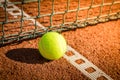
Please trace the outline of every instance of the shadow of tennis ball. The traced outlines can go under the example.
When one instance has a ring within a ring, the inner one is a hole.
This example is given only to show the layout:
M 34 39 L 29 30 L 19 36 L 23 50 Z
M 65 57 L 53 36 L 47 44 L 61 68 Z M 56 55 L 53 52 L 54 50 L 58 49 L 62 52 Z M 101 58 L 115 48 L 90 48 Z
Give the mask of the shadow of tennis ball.
M 17 49 L 13 49 L 8 51 L 6 54 L 7 57 L 12 60 L 24 63 L 32 64 L 36 64 L 37 63 L 42 64 L 46 62 L 49 62 L 49 60 L 47 60 L 41 56 L 38 50 L 39 49 L 27 48 L 19 48 Z

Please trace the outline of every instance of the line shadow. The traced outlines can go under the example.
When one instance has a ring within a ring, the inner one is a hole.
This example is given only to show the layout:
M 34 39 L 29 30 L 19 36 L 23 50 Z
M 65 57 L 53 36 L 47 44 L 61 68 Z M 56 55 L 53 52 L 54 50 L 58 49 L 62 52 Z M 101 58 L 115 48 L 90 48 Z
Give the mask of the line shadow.
M 42 64 L 46 62 L 50 62 L 50 60 L 48 60 L 42 57 L 40 54 L 38 49 L 28 48 L 17 48 L 19 49 L 15 49 L 9 50 L 6 54 L 6 55 L 8 58 L 13 60 L 16 61 L 24 63 L 32 64 L 36 64 L 37 63 Z

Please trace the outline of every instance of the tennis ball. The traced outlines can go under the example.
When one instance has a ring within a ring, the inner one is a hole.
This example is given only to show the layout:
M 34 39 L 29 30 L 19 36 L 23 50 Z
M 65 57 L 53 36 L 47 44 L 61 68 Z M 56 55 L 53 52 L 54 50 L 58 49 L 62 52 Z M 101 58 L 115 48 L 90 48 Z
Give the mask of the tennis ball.
M 56 32 L 47 32 L 47 33 L 43 35 L 41 39 L 39 40 L 38 45 L 39 50 L 41 55 L 45 58 L 49 60 L 56 60 L 62 57 L 66 51 L 67 50 L 67 46 L 66 41 L 62 35 Z

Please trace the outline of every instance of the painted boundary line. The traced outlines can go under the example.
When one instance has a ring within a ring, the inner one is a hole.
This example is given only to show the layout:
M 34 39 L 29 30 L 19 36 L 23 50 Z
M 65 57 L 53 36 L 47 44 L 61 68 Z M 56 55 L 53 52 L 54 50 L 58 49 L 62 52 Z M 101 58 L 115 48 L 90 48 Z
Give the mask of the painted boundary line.
M 14 18 L 18 18 L 17 17 L 22 15 L 22 11 L 16 6 L 13 4 L 11 4 L 13 3 L 9 1 L 9 0 L 6 1 L 9 3 L 6 8 L 7 12 L 13 16 Z M 35 20 L 37 25 L 38 26 L 43 29 L 45 29 L 45 27 L 39 23 L 39 22 L 34 19 L 27 19 L 33 22 L 35 25 Z M 30 15 L 29 15 L 23 11 L 23 16 L 26 18 L 30 18 Z M 1 5 L 2 3 L 3 2 L 6 0 L 0 0 Z M 17 10 L 17 12 L 13 12 L 16 11 Z M 12 7 L 11 8 L 11 6 L 12 6 Z M 4 7 L 3 6 L 3 8 L 4 8 Z
M 72 51 L 73 55 L 71 56 L 64 55 L 64 59 L 65 58 L 74 66 L 84 74 L 88 77 L 93 80 L 97 80 L 97 78 L 102 77 L 103 77 L 108 80 L 114 80 L 112 78 L 105 73 L 92 63 L 89 61 L 83 56 L 74 49 L 72 47 L 68 46 L 68 51 Z M 86 70 L 87 68 L 91 68 L 95 70 L 95 71 L 90 73 L 87 71 Z M 79 64 L 76 62 L 78 60 L 81 60 L 85 63 Z
M 112 78 L 105 73 L 92 63 L 89 61 L 83 56 L 74 49 L 68 45 L 67 48 L 68 46 L 68 51 L 70 51 L 75 55 L 70 56 L 64 55 L 64 58 L 67 59 L 68 63 L 69 62 L 75 67 L 79 70 L 85 75 L 91 79 L 92 80 L 98 80 L 96 79 L 102 76 L 106 78 L 108 80 L 114 80 Z M 8 0 L 7 1 L 9 2 L 7 3 L 11 3 L 7 5 L 9 6 L 13 6 L 9 8 L 7 8 L 8 13 L 15 17 L 16 18 L 18 17 L 16 16 L 21 16 L 21 10 L 11 2 Z M 90 68 L 90 67 L 94 69 L 95 71 L 91 73 L 87 72 L 86 69 L 89 68 Z M 36 22 L 37 26 L 38 26 L 43 29 L 47 29 L 37 21 Z M 75 61 L 80 59 L 84 61 L 84 63 L 80 64 L 79 64 Z M 26 13 L 23 11 L 23 16 L 28 17 L 26 18 L 30 18 L 30 16 Z M 35 25 L 35 19 L 28 19 L 31 20 Z M 14 10 L 18 10 L 18 12 L 16 13 L 14 13 Z M 3 1 L 4 3 L 4 0 L 0 0 L 1 5 L 2 3 Z

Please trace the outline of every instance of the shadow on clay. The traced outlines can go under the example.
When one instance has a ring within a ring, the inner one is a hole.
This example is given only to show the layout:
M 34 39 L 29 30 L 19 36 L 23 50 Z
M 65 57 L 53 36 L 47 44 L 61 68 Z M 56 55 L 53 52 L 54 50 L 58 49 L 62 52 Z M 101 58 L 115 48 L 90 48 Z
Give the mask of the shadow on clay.
M 16 61 L 24 63 L 33 64 L 42 64 L 48 62 L 50 62 L 50 60 L 48 60 L 42 57 L 40 54 L 38 49 L 28 48 L 17 48 L 19 49 L 14 49 L 7 52 L 6 55 L 8 58 L 13 60 Z

